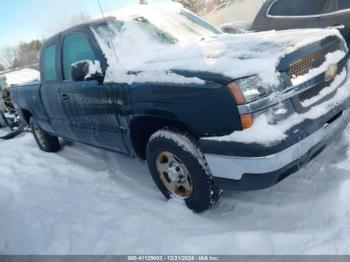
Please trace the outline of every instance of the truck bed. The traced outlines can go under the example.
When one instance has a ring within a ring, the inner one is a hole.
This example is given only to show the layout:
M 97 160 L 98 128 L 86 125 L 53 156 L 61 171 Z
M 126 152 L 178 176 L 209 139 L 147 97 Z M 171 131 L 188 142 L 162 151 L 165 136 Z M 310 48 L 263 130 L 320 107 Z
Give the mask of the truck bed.
M 29 112 L 39 120 L 43 120 L 43 117 L 46 117 L 46 113 L 42 105 L 40 93 L 41 82 L 30 82 L 30 83 L 23 85 L 14 86 L 11 90 L 11 99 L 16 109 L 20 111 L 19 113 L 26 113 L 22 111 L 27 110 Z M 24 120 L 29 120 L 28 118 Z

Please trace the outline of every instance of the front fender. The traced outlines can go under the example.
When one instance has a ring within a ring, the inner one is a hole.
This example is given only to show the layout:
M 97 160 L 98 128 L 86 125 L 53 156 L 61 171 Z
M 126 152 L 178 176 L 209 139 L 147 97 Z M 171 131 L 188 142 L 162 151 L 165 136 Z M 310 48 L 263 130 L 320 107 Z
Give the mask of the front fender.
M 157 83 L 143 84 L 133 84 L 130 91 L 131 102 L 128 106 L 132 116 L 143 116 L 173 120 L 183 124 L 191 129 L 192 132 L 199 137 L 230 134 L 235 130 L 241 130 L 241 125 L 236 103 L 227 87 L 213 82 L 206 82 L 203 84 L 161 84 Z

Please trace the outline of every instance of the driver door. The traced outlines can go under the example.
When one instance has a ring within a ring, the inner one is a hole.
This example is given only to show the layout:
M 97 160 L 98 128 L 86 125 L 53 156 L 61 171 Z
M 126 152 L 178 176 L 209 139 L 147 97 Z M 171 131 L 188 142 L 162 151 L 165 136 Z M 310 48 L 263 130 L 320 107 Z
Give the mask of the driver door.
M 71 139 L 88 144 L 110 149 L 121 152 L 126 152 L 122 131 L 125 129 L 121 126 L 120 115 L 117 108 L 114 102 L 119 98 L 111 97 L 111 88 L 96 80 L 73 81 L 71 75 L 71 70 L 72 64 L 83 60 L 98 61 L 97 51 L 93 47 L 90 36 L 85 32 L 71 32 L 62 36 L 61 65 L 62 63 L 62 84 L 59 93 L 64 113 L 68 118 L 68 133 Z

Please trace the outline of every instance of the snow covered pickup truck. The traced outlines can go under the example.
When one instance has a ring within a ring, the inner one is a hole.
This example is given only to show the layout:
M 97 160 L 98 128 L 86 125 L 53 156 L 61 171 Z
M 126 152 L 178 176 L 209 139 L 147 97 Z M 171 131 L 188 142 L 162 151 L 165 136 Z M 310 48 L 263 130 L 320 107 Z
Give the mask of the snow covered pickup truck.
M 350 118 L 349 108 L 350 86 L 348 74 L 348 48 L 339 32 L 332 29 L 297 30 L 233 35 L 224 34 L 198 17 L 176 4 L 130 7 L 103 19 L 73 27 L 52 37 L 44 43 L 41 53 L 41 84 L 14 87 L 12 94 L 13 102 L 24 121 L 30 123 L 35 139 L 42 150 L 52 153 L 59 150 L 59 137 L 123 153 L 146 160 L 155 183 L 166 198 L 177 197 L 183 200 L 190 209 L 199 212 L 207 209 L 217 202 L 223 189 L 252 190 L 269 187 L 296 171 L 319 153 L 347 126 Z

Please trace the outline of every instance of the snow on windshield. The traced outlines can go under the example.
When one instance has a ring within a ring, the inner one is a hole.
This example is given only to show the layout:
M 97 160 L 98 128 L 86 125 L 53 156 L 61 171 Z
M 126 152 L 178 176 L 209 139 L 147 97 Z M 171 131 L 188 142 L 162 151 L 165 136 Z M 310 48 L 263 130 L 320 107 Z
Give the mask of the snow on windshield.
M 190 83 L 202 83 L 202 80 L 195 78 L 186 78 L 172 73 L 168 70 L 164 68 L 152 69 L 153 73 L 147 72 L 140 67 L 175 46 L 180 45 L 216 35 L 221 33 L 220 31 L 192 13 L 183 9 L 181 5 L 174 3 L 150 5 L 144 6 L 139 5 L 127 7 L 116 13 L 110 13 L 109 16 L 116 16 L 118 20 L 111 21 L 94 26 L 93 31 L 108 60 L 109 67 L 106 73 L 105 81 L 116 82 L 132 82 L 136 81 Z M 135 75 L 126 75 L 130 71 L 142 71 L 135 79 Z
M 93 28 L 96 37 L 108 61 L 108 67 L 105 78 L 105 82 L 174 82 L 178 83 L 199 82 L 197 78 L 186 78 L 170 73 L 174 69 L 217 73 L 235 79 L 253 75 L 258 75 L 265 84 L 270 86 L 279 84 L 279 73 L 276 68 L 281 58 L 299 48 L 321 40 L 329 36 L 334 35 L 341 37 L 337 30 L 329 29 L 292 30 L 279 32 L 273 31 L 258 33 L 250 33 L 242 35 L 230 35 L 220 33 L 200 18 L 182 8 L 180 4 L 169 4 L 163 5 L 141 5 L 129 7 L 115 14 L 117 20 Z M 138 74 L 130 74 L 126 72 L 142 72 Z
M 142 17 L 154 25 L 160 30 L 167 33 L 173 37 L 180 41 L 197 40 L 215 35 L 220 34 L 219 30 L 209 24 L 205 21 L 189 11 L 184 9 L 179 3 L 165 3 L 164 4 L 142 5 L 135 5 L 127 7 L 118 12 L 113 14 L 115 16 L 120 20 L 128 21 Z

